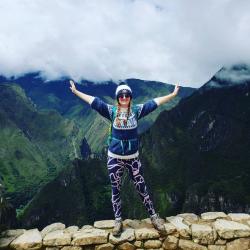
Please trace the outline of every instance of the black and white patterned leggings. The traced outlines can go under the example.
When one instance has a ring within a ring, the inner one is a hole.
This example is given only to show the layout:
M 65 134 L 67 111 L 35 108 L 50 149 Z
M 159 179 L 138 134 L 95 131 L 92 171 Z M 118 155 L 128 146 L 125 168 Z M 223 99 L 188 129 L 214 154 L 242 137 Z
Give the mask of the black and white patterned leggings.
M 116 218 L 121 218 L 121 197 L 120 199 L 121 182 L 122 176 L 125 168 L 127 168 L 129 172 L 130 178 L 132 179 L 137 191 L 139 194 L 146 208 L 150 215 L 155 214 L 153 203 L 147 190 L 142 171 L 142 165 L 138 157 L 131 159 L 119 159 L 108 156 L 108 161 L 107 163 L 109 175 L 112 187 L 112 200 L 111 198 L 114 213 Z

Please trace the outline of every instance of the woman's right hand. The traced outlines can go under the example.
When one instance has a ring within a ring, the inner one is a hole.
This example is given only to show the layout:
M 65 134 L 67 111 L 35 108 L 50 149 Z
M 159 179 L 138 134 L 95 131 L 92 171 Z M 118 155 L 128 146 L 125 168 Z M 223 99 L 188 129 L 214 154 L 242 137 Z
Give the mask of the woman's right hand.
M 70 82 L 71 86 L 70 88 L 73 93 L 75 93 L 76 89 L 75 85 L 73 80 L 68 81 Z
M 71 91 L 75 94 L 80 98 L 86 102 L 90 104 L 91 104 L 95 97 L 94 97 L 90 95 L 88 95 L 82 92 L 77 90 L 75 86 L 75 84 L 73 80 L 68 81 L 70 82 L 71 88 L 70 86 Z

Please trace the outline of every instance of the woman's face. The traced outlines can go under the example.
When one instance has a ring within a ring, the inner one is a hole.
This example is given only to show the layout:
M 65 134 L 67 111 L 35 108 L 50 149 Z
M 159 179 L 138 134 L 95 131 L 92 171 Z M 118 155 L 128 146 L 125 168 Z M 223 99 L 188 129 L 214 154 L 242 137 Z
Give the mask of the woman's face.
M 123 94 L 119 95 L 118 99 L 119 103 L 121 106 L 121 107 L 125 107 L 124 108 L 128 107 L 131 100 L 131 97 L 127 94 Z

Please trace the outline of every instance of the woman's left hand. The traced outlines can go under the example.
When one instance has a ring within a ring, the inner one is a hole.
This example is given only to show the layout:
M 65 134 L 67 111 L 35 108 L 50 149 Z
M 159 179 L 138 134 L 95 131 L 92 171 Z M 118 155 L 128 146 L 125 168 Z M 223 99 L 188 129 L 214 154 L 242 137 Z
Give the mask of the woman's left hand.
M 175 86 L 174 92 L 173 90 L 172 94 L 176 96 L 178 93 L 180 87 L 177 83 Z

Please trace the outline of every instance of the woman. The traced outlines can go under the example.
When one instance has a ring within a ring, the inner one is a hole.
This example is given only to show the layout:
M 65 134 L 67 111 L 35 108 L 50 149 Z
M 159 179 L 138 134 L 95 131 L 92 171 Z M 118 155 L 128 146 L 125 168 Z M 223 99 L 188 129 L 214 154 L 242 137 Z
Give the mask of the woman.
M 146 186 L 142 171 L 142 166 L 139 157 L 139 153 L 138 149 L 139 145 L 137 130 L 137 121 L 156 109 L 160 105 L 167 102 L 178 94 L 179 87 L 177 84 L 174 90 L 171 94 L 150 100 L 143 104 L 132 105 L 132 90 L 128 85 L 122 84 L 117 87 L 116 92 L 117 106 L 107 104 L 99 98 L 88 95 L 81 92 L 76 89 L 74 82 L 70 80 L 71 87 L 70 88 L 72 92 L 85 101 L 90 104 L 91 108 L 94 109 L 106 118 L 112 122 L 112 126 L 109 146 L 108 151 L 108 158 L 107 165 L 112 188 L 112 203 L 115 219 L 115 224 L 112 232 L 114 236 L 119 236 L 122 231 L 121 202 L 120 195 L 121 183 L 121 179 L 125 168 L 127 168 L 135 186 L 149 214 L 154 227 L 161 232 L 165 232 L 163 221 L 155 211 L 153 203 Z

